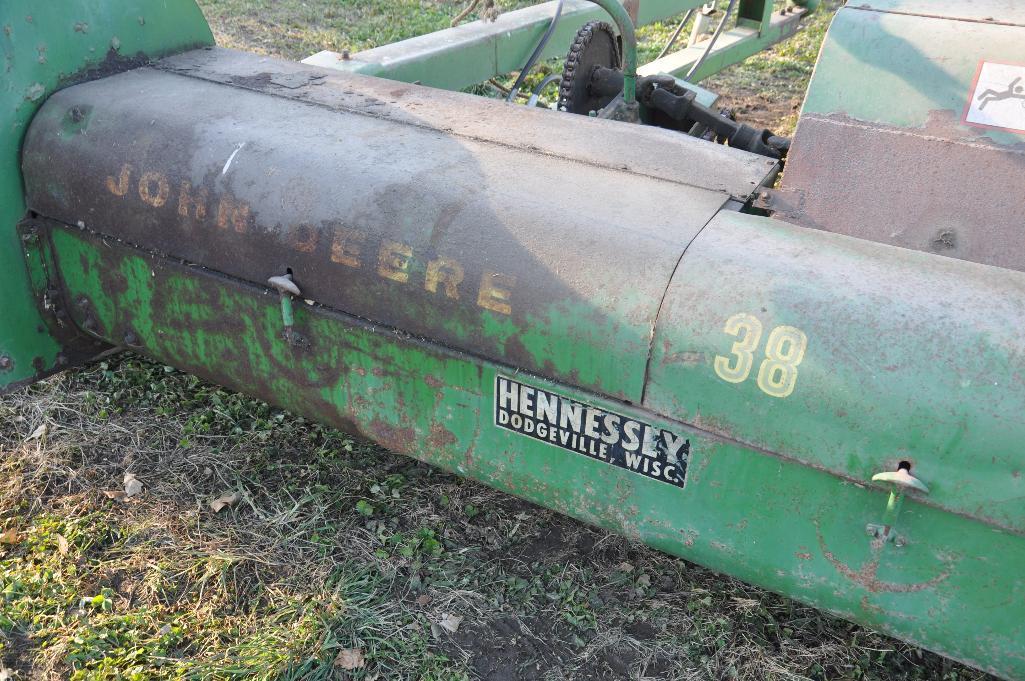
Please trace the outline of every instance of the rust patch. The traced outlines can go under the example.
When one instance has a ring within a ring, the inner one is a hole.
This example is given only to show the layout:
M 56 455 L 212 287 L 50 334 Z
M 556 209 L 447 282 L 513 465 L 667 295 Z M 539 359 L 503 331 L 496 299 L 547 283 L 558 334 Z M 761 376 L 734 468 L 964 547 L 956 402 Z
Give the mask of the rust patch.
M 1021 225 L 1025 223 L 1025 205 L 1008 187 L 1025 185 L 1025 144 L 1003 145 L 960 124 L 958 114 L 948 110 L 933 110 L 922 126 L 904 128 L 857 120 L 841 114 L 803 116 L 787 164 L 786 173 L 775 216 L 800 225 L 901 247 L 1017 270 L 1025 272 L 1025 256 L 1021 248 Z
M 816 533 L 822 554 L 842 576 L 872 593 L 915 593 L 934 587 L 948 578 L 951 570 L 946 570 L 928 581 L 913 583 L 898 583 L 879 580 L 877 576 L 879 566 L 886 544 L 882 539 L 871 539 L 872 558 L 856 570 L 840 561 L 828 548 L 816 522 Z
M 414 429 L 409 427 L 397 427 L 379 418 L 375 418 L 371 422 L 367 431 L 375 440 L 392 452 L 406 453 L 414 451 L 416 443 L 416 433 Z
M 662 365 L 674 364 L 697 365 L 709 363 L 706 353 L 697 351 L 690 351 L 670 352 L 670 344 L 667 339 L 664 343 L 666 351 L 664 353 L 661 361 Z
M 443 449 L 457 442 L 456 436 L 449 430 L 438 422 L 435 422 L 431 425 L 427 442 L 430 446 L 436 449 Z

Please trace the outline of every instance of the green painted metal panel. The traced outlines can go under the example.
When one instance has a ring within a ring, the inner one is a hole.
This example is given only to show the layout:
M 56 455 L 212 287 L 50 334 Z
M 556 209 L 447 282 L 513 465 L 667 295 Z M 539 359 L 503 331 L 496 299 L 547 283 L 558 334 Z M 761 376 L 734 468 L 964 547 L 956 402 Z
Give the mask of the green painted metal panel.
M 148 67 L 68 89 L 51 98 L 32 123 L 23 154 L 29 207 L 47 217 L 104 230 L 106 234 L 250 281 L 262 282 L 291 268 L 304 297 L 384 325 L 603 393 L 637 402 L 641 396 L 649 345 L 662 294 L 688 242 L 735 192 L 746 197 L 774 169 L 775 161 L 654 128 L 597 121 L 347 74 L 330 80 L 308 67 L 292 65 L 295 77 L 279 72 L 273 60 L 200 50 L 201 68 L 191 53 L 172 58 L 176 73 Z M 658 178 L 651 162 L 667 156 L 690 177 Z M 66 134 L 68 111 L 89 110 L 76 134 Z M 288 85 L 291 95 L 279 96 L 275 79 Z M 250 77 L 263 91 L 239 89 Z M 63 158 L 63 166 L 50 168 L 50 158 Z M 203 77 L 230 78 L 230 86 Z
M 797 128 L 775 210 L 778 216 L 801 225 L 914 249 L 1025 272 L 1025 206 L 1015 189 L 1025 183 L 1025 26 L 999 24 L 1001 2 L 938 3 L 930 15 L 884 11 L 871 8 L 922 9 L 921 3 L 898 2 L 840 9 L 826 37 Z M 992 12 L 994 21 L 980 20 Z
M 908 498 L 898 522 L 900 545 L 866 537 L 864 525 L 881 520 L 886 503 L 885 492 L 676 420 L 409 338 L 388 333 L 320 306 L 299 305 L 295 311 L 296 330 L 311 341 L 307 348 L 294 348 L 283 339 L 281 313 L 275 296 L 262 289 L 111 242 L 77 229 L 57 227 L 51 238 L 69 297 L 87 301 L 71 311 L 78 322 L 111 341 L 132 332 L 140 350 L 180 368 L 302 414 L 358 432 L 403 453 L 695 561 L 1011 678 L 1025 674 L 1023 653 L 1025 580 L 1019 568 L 1025 559 L 1025 538 Z M 685 435 L 690 443 L 684 489 L 494 426 L 495 375 L 514 376 L 517 381 L 583 404 Z M 706 426 L 716 425 L 688 413 L 678 414 Z M 833 238 L 807 231 L 810 239 L 830 242 Z M 756 222 L 771 235 L 777 232 L 764 221 Z
M 985 137 L 999 144 L 1013 145 L 1025 142 L 1025 135 L 1002 130 L 986 130 L 961 123 L 962 114 L 972 94 L 972 85 L 981 61 L 1022 63 L 1023 59 L 1022 28 L 982 22 L 900 14 L 847 7 L 838 12 L 831 25 L 807 92 L 802 114 L 835 115 L 902 128 L 923 129 L 928 133 L 944 137 Z
M 760 217 L 722 212 L 690 245 L 666 294 L 655 335 L 644 406 L 771 452 L 778 452 L 860 483 L 907 460 L 932 491 L 921 501 L 1025 534 L 1025 335 L 1025 274 L 791 226 Z
M 103 0 L 50 2 L 27 0 L 5 0 L 0 6 L 0 50 L 3 56 L 3 76 L 0 80 L 0 293 L 0 391 L 29 382 L 59 367 L 60 344 L 49 331 L 37 311 L 37 301 L 31 291 L 22 248 L 14 225 L 25 214 L 19 152 L 28 122 L 47 96 L 71 79 L 85 77 L 86 70 L 111 71 L 123 67 L 124 62 L 158 56 L 213 43 L 212 35 L 198 7 L 190 0 L 168 3 L 161 0 L 129 0 L 112 4 Z

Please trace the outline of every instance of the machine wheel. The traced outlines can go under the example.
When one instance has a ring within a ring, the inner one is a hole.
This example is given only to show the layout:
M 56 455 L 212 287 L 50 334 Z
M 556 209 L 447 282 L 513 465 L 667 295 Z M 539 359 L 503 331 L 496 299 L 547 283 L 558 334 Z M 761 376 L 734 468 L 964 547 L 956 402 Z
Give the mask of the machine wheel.
M 598 68 L 622 71 L 622 53 L 620 40 L 609 23 L 593 20 L 584 25 L 578 32 L 567 55 L 561 83 L 558 107 L 560 111 L 586 115 L 593 111 L 597 112 L 609 103 L 615 96 L 615 92 L 610 94 L 607 87 L 601 87 L 602 83 L 592 83 L 592 78 Z

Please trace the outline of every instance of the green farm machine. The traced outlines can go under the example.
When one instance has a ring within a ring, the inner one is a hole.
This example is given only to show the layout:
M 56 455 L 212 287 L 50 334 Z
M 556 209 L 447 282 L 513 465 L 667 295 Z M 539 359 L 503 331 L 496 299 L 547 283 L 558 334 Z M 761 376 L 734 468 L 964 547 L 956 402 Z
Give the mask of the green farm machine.
M 322 52 L 299 64 L 220 48 L 193 0 L 4 0 L 0 10 L 0 386 L 10 391 L 117 348 L 126 348 L 438 466 L 1008 678 L 1025 678 L 1025 6 L 1011 0 L 859 0 L 839 10 L 828 32 L 792 139 L 734 120 L 697 81 L 794 33 L 813 3 L 781 8 L 769 0 L 728 0 L 714 12 L 697 0 L 556 0 L 360 53 Z M 541 82 L 533 99 L 558 92 L 553 110 L 459 91 L 563 54 L 564 73 Z M 634 26 L 690 13 L 701 27 L 651 64 L 638 65 Z

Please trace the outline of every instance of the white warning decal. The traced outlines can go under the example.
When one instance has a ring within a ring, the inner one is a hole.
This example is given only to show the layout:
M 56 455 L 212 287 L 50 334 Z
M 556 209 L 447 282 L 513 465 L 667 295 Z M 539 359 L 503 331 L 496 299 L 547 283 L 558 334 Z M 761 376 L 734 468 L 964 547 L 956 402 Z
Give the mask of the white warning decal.
M 497 375 L 495 383 L 494 418 L 496 426 L 603 462 L 681 488 L 685 485 L 686 468 L 690 453 L 690 440 L 683 435 L 630 417 L 576 402 L 556 393 L 523 384 L 505 376 Z
M 964 114 L 964 121 L 969 125 L 1006 130 L 1014 132 L 1025 133 L 1025 65 L 983 61 L 979 65 Z

